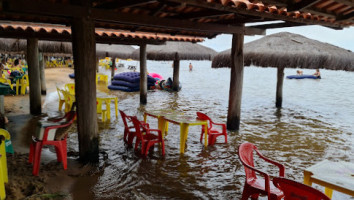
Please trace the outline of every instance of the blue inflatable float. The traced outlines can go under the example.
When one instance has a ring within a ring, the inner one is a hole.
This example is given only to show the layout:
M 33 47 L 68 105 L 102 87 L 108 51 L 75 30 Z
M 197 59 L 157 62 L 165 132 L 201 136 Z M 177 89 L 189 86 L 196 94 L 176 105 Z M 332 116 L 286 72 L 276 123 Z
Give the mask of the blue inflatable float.
M 127 92 L 132 92 L 139 91 L 140 89 L 140 72 L 125 72 L 117 74 L 113 77 L 112 85 L 110 85 L 109 84 L 108 89 L 115 90 L 119 90 Z M 147 76 L 147 83 L 148 89 L 153 86 L 155 86 L 156 79 L 148 75 Z
M 321 79 L 321 78 L 320 76 L 308 75 L 288 75 L 290 76 L 286 76 L 286 78 L 291 79 Z
M 75 78 L 75 74 L 73 73 L 71 74 L 69 74 L 69 78 L 74 79 Z

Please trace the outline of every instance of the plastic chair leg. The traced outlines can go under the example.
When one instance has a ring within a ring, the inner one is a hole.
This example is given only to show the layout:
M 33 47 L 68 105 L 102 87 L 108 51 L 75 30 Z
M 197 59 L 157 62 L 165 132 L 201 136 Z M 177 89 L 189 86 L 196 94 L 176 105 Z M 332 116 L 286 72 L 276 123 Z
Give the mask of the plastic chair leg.
M 165 153 L 165 147 L 164 140 L 161 141 L 162 154 L 164 157 Z
M 128 141 L 127 142 L 128 146 L 132 146 L 133 141 L 134 139 L 134 135 L 130 134 L 128 136 Z M 138 138 L 136 141 L 136 145 L 138 145 L 140 141 L 140 139 L 138 142 Z
M 2 174 L 2 172 L 3 174 L 2 169 L 3 171 L 2 166 L 0 162 L 0 199 L 2 200 L 6 198 L 5 185 Z
M 1 159 L 0 157 L 1 162 L 0 165 L 2 165 L 2 172 L 1 176 L 3 177 L 3 181 L 6 183 L 8 182 L 8 178 L 7 161 L 5 145 L 5 142 L 2 142 L 0 146 L 0 151 Z M 1 181 L 0 183 L 1 185 Z
M 40 160 L 42 148 L 43 147 L 41 143 L 40 142 L 36 142 L 35 147 L 33 167 L 32 173 L 34 176 L 38 176 L 40 165 Z
M 55 145 L 55 149 L 57 157 L 57 162 L 62 162 L 63 161 L 63 157 L 62 152 L 60 145 L 56 146 Z
M 64 170 L 68 169 L 67 168 L 67 144 L 66 140 L 63 140 L 61 143 L 60 152 L 61 150 L 61 157 L 63 165 Z

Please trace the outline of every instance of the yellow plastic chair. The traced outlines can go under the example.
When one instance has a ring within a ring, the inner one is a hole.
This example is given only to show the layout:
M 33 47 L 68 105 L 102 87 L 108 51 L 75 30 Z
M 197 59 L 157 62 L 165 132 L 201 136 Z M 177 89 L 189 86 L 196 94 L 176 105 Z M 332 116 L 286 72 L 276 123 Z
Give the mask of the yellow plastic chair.
M 102 121 L 104 122 L 107 120 L 105 119 L 110 119 L 110 118 L 107 111 L 108 109 L 108 107 L 105 101 L 105 98 L 97 98 L 96 102 L 97 106 L 97 114 L 102 114 Z M 103 103 L 104 101 L 106 105 L 106 109 L 103 109 Z
M 59 99 L 58 97 L 59 104 L 58 111 L 61 111 L 63 106 L 65 102 L 65 98 L 64 95 L 63 90 L 62 90 L 57 87 L 57 91 L 58 95 Z
M 70 111 L 74 102 L 76 101 L 75 99 L 75 95 L 70 94 L 68 91 L 62 90 L 63 94 L 64 94 L 65 104 L 65 111 L 66 113 Z
M 21 94 L 21 95 L 25 95 L 26 91 L 26 89 L 29 85 L 29 81 L 27 73 L 26 75 L 24 75 L 20 81 L 21 91 L 20 90 Z
M 98 84 L 98 82 L 105 82 L 103 83 L 108 84 L 108 75 L 102 74 L 96 74 L 96 84 Z
M 4 129 L 0 129 L 0 135 L 3 136 L 0 147 L 0 198 L 1 200 L 6 199 L 5 184 L 6 183 L 8 182 L 8 178 L 7 163 L 6 155 L 5 140 L 10 140 L 10 135 L 8 131 Z
M 8 182 L 7 165 L 6 155 L 5 140 L 10 140 L 11 138 L 10 134 L 7 130 L 3 129 L 0 129 L 0 136 L 2 136 L 4 137 L 2 141 L 1 140 L 0 150 L 0 154 L 2 155 L 0 159 L 1 161 L 2 170 L 2 174 L 0 174 L 3 178 L 3 180 L 6 184 Z
M 66 84 L 65 85 L 65 90 L 69 92 L 71 95 L 75 95 L 75 83 L 68 83 Z
M 13 91 L 13 84 L 11 84 L 11 80 L 9 79 L 4 78 L 0 77 L 0 83 L 5 83 L 9 84 L 10 87 Z

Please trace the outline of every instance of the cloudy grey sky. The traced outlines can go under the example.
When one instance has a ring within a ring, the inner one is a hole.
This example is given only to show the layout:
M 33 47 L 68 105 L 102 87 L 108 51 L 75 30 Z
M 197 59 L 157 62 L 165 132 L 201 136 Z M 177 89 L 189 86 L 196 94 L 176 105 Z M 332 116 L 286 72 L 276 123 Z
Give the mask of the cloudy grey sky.
M 342 30 L 335 30 L 328 28 L 320 26 L 304 26 L 300 27 L 285 28 L 275 29 L 270 29 L 266 31 L 266 36 L 274 33 L 283 32 L 289 32 L 299 34 L 311 39 L 314 39 L 323 42 L 329 43 L 333 45 L 338 46 L 351 51 L 354 52 L 354 27 L 349 28 L 345 28 Z M 212 39 L 208 39 L 201 44 L 209 47 L 219 52 L 231 48 L 232 35 L 220 35 Z M 260 38 L 264 36 L 245 36 L 244 43 L 246 43 Z

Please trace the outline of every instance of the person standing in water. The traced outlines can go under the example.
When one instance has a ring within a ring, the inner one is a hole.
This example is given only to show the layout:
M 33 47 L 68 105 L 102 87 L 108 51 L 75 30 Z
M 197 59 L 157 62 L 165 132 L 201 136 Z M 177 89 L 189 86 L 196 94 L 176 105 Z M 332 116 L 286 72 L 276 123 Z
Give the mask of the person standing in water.
M 316 69 L 316 71 L 313 75 L 319 78 L 321 78 L 320 70 L 318 69 Z
M 189 71 L 191 72 L 193 69 L 193 67 L 191 63 L 189 63 Z

